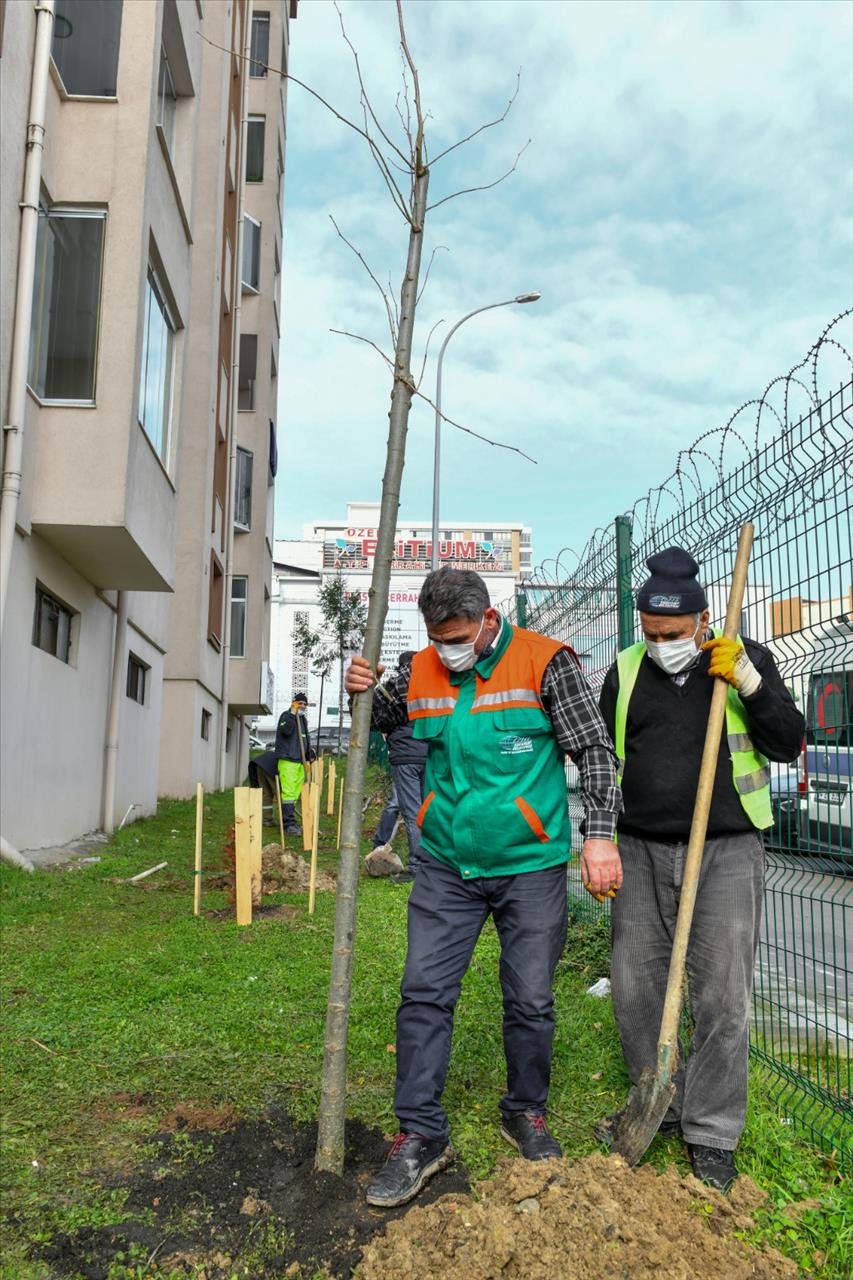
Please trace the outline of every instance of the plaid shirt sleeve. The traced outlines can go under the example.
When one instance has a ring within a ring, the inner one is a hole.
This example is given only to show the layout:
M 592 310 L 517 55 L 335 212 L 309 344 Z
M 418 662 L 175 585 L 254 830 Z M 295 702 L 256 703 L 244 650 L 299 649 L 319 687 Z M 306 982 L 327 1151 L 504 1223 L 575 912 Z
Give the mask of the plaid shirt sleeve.
M 408 722 L 407 696 L 411 670 L 409 665 L 395 671 L 381 681 L 381 688 L 385 690 L 387 697 L 377 690 L 374 690 L 371 721 L 371 728 L 386 734 Z M 349 708 L 352 712 L 352 698 L 349 697 Z
M 619 814 L 622 810 L 622 796 L 616 780 L 616 758 L 614 749 L 596 700 L 573 655 L 566 649 L 559 651 L 550 662 L 543 678 L 541 693 L 544 707 L 551 721 L 557 743 L 578 767 L 586 814 L 584 836 L 588 839 L 613 839 Z

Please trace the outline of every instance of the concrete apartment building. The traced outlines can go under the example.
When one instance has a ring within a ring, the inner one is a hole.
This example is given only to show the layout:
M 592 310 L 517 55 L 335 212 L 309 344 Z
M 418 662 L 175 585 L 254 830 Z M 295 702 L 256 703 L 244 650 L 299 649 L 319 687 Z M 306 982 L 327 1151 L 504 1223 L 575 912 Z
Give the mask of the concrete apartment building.
M 284 80 L 266 67 L 285 65 L 296 0 L 22 0 L 0 7 L 2 260 L 0 266 L 0 395 L 4 413 L 3 574 L 2 736 L 0 743 L 2 834 L 17 849 L 39 848 L 155 811 L 158 795 L 188 795 L 199 780 L 211 789 L 241 780 L 247 757 L 247 718 L 273 710 L 268 658 L 286 96 Z

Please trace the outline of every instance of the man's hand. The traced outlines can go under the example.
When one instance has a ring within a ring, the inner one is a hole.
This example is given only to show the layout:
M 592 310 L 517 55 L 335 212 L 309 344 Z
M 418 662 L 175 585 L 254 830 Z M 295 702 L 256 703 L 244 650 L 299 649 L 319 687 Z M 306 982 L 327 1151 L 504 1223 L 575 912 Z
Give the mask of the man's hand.
M 708 675 L 723 679 L 743 694 L 747 696 L 757 691 L 761 684 L 761 676 L 739 642 L 722 637 L 718 637 L 702 643 L 702 649 L 710 652 L 711 656 Z
M 582 880 L 586 889 L 594 896 L 614 895 L 622 883 L 623 877 L 621 861 L 616 844 L 612 841 L 599 839 L 589 839 L 584 842 L 580 863 Z
M 351 696 L 365 691 L 374 685 L 377 677 L 373 673 L 367 660 L 359 655 L 355 655 L 346 670 L 344 684 L 346 692 Z M 380 663 L 377 667 L 377 674 L 380 678 L 385 669 Z

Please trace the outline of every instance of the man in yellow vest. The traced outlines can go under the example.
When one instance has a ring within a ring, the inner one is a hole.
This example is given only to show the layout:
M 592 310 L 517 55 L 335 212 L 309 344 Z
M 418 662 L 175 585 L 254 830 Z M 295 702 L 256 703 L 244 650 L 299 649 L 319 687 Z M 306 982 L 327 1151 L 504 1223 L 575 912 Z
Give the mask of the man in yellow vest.
M 562 1154 L 545 1118 L 550 1077 L 554 1023 L 553 977 L 568 931 L 566 868 L 572 849 L 564 758 L 568 753 L 578 766 L 587 814 L 581 861 L 583 881 L 602 894 L 622 880 L 613 834 L 620 805 L 613 750 L 597 706 L 573 652 L 560 642 L 514 627 L 491 606 L 485 582 L 476 572 L 442 568 L 426 577 L 418 600 L 431 644 L 382 684 L 387 696 L 373 699 L 373 725 L 387 734 L 411 720 L 415 741 L 427 743 L 424 796 L 418 819 L 422 839 L 408 907 L 408 952 L 397 1019 L 395 1110 L 400 1127 L 384 1165 L 366 1192 L 369 1203 L 388 1208 L 410 1201 L 432 1175 L 452 1161 L 447 1114 L 440 1104 L 449 1062 L 454 1009 L 478 936 L 490 916 L 500 938 L 507 1090 L 500 1104 L 502 1134 L 526 1159 L 540 1160 Z M 351 695 L 369 688 L 374 678 L 365 660 L 356 656 L 346 674 L 346 688 Z
M 709 607 L 695 560 L 681 547 L 671 547 L 647 559 L 651 575 L 636 596 L 643 641 L 621 652 L 605 678 L 599 705 L 617 749 L 624 806 L 617 830 L 625 883 L 612 904 L 613 950 L 611 973 L 613 1007 L 630 1076 L 636 1084 L 644 1067 L 653 1066 L 714 676 L 729 683 L 728 701 L 687 960 L 690 1008 L 694 1029 L 685 1066 L 683 1057 L 676 1076 L 676 1092 L 660 1132 L 683 1134 L 696 1177 L 724 1191 L 737 1177 L 734 1156 L 746 1113 L 749 1010 L 763 895 L 764 855 L 762 831 L 772 825 L 768 761 L 793 762 L 801 749 L 805 724 L 783 683 L 768 648 L 749 640 L 728 641 L 709 627 Z M 595 1129 L 602 1141 L 612 1136 L 614 1116 Z

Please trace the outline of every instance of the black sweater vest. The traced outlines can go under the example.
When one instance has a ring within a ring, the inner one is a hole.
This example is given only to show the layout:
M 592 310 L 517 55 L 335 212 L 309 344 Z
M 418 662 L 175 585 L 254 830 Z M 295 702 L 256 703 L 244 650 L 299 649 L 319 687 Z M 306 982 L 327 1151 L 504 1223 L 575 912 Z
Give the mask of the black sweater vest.
M 622 782 L 624 809 L 618 824 L 619 830 L 646 837 L 672 841 L 688 839 L 714 682 L 705 673 L 708 658 L 704 657 L 681 686 L 647 658 L 642 662 L 629 703 L 626 730 L 626 758 Z M 733 785 L 731 756 L 724 726 L 719 754 L 708 827 L 708 837 L 754 830 Z

